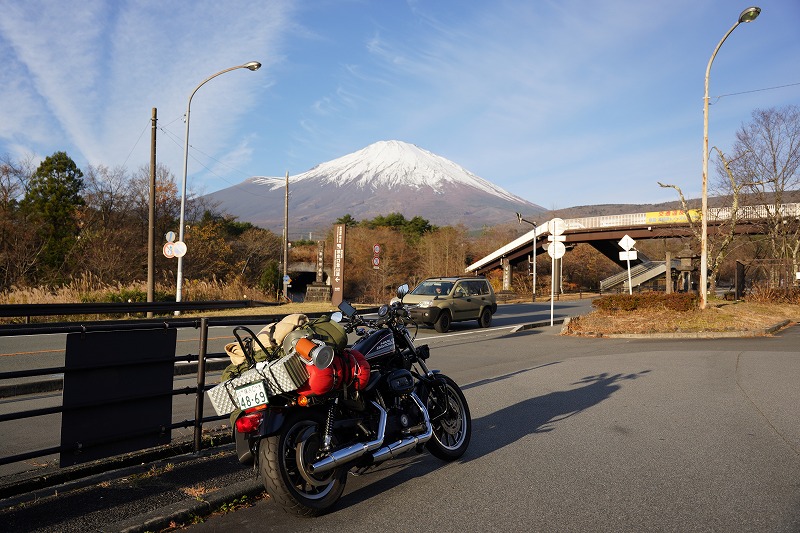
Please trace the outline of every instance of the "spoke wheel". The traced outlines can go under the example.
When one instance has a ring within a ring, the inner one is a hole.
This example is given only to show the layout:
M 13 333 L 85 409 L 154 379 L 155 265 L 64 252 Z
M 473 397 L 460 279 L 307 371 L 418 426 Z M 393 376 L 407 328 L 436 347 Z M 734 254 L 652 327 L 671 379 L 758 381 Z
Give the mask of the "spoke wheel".
M 471 418 L 468 405 L 464 396 L 460 389 L 448 376 L 438 376 L 441 384 L 431 388 L 428 398 L 428 408 L 432 417 L 433 436 L 426 445 L 430 452 L 437 457 L 444 460 L 454 460 L 460 457 L 465 453 L 471 438 Z

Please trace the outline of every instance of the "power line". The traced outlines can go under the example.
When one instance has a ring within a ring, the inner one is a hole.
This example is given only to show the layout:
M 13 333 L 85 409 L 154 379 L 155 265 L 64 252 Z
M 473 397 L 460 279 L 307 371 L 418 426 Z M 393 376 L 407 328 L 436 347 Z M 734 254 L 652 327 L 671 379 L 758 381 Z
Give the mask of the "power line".
M 794 86 L 800 85 L 800 81 L 796 83 L 793 83 L 784 85 L 745 91 L 720 95 L 713 97 L 716 100 L 729 96 L 733 96 L 752 93 L 765 91 L 779 89 Z
M 245 176 L 249 176 L 248 174 L 240 170 L 234 168 L 222 162 L 203 152 L 190 144 L 189 147 L 192 150 L 189 154 L 192 159 L 199 164 L 210 173 L 226 183 L 238 189 L 241 189 L 238 183 L 232 183 L 224 177 L 215 172 L 203 162 L 193 155 L 192 151 L 197 152 L 212 160 L 237 172 Z M 159 128 L 167 137 L 179 147 L 182 147 L 179 141 L 180 137 L 169 131 L 162 128 Z M 252 191 L 246 191 L 251 195 L 266 198 L 266 195 L 255 193 Z
M 152 120 L 148 120 L 147 123 L 140 134 L 130 151 L 128 155 L 122 164 L 122 167 L 125 167 L 125 165 L 131 156 L 136 147 L 141 139 L 144 133 L 150 125 L 151 121 Z

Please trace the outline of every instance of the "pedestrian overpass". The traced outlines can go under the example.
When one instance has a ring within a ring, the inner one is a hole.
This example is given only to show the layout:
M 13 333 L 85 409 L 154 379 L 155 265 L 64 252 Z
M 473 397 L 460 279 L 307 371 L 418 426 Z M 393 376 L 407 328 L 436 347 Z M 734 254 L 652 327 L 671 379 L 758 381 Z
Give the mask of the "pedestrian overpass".
M 701 210 L 693 209 L 688 211 L 676 210 L 565 219 L 564 243 L 568 249 L 578 243 L 588 243 L 604 255 L 622 267 L 627 269 L 627 263 L 620 260 L 619 253 L 623 249 L 617 244 L 626 234 L 635 240 L 690 237 L 694 235 L 692 222 L 698 232 Z M 480 275 L 496 269 L 504 269 L 503 290 L 510 290 L 511 267 L 522 262 L 527 262 L 533 248 L 538 256 L 546 251 L 548 232 L 545 222 L 467 267 L 465 272 Z M 760 224 L 774 210 L 774 206 L 760 205 L 743 207 L 738 209 L 735 231 L 741 234 L 753 234 L 764 233 Z M 631 286 L 638 286 L 666 273 L 666 261 L 654 261 L 638 252 L 638 258 L 631 261 Z M 733 214 L 731 208 L 708 208 L 708 226 L 710 230 L 729 223 Z M 601 281 L 601 291 L 623 287 L 627 290 L 627 271 L 622 274 Z M 800 203 L 792 203 L 779 206 L 782 217 L 787 218 L 800 218 Z

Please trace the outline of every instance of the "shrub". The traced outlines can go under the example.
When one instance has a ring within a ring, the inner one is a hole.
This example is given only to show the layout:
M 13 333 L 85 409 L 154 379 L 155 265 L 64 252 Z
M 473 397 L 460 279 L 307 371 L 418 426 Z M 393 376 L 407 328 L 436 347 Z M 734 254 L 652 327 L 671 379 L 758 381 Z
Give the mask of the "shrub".
M 744 300 L 757 303 L 779 303 L 800 304 L 800 288 L 795 287 L 787 288 L 774 288 L 764 285 L 756 285 L 750 290 Z
M 632 294 L 614 294 L 602 296 L 594 300 L 592 305 L 598 309 L 606 311 L 633 311 L 639 309 L 664 309 L 674 311 L 689 311 L 697 308 L 698 302 L 698 295 L 693 293 L 673 293 L 669 294 L 658 292 L 644 292 Z

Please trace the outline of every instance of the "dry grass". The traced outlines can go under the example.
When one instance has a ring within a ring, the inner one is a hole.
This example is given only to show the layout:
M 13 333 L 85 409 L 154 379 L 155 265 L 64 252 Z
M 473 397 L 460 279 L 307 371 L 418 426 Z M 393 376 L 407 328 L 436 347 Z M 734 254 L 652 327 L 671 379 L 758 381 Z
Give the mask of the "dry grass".
M 329 302 L 305 302 L 303 303 L 288 303 L 279 305 L 238 309 L 186 312 L 181 315 L 185 317 L 194 316 L 213 316 L 217 317 L 228 316 L 250 316 L 273 315 L 286 315 L 296 313 L 310 314 L 313 313 L 330 313 L 338 310 Z M 371 306 L 353 304 L 355 308 L 373 307 Z
M 629 333 L 676 333 L 754 331 L 773 326 L 785 320 L 795 322 L 800 321 L 800 304 L 768 304 L 745 302 L 717 303 L 709 305 L 708 309 L 683 312 L 663 310 L 638 310 L 630 312 L 608 312 L 596 310 L 591 313 L 576 320 L 570 321 L 569 328 L 570 333 L 587 335 L 594 335 Z
M 180 488 L 180 491 L 189 496 L 197 500 L 202 500 L 202 497 L 217 490 L 217 487 L 206 487 L 201 484 L 197 484 L 191 487 L 186 487 Z

